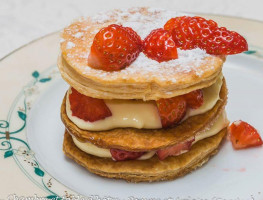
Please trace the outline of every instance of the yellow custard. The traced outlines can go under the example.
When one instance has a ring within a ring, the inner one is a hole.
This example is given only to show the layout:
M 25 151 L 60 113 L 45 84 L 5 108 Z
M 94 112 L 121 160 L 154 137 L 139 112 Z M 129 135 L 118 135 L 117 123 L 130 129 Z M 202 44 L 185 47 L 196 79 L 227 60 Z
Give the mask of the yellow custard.
M 210 127 L 206 130 L 200 132 L 196 135 L 195 140 L 193 144 L 201 140 L 212 136 L 218 133 L 219 132 L 228 125 L 229 121 L 228 120 L 225 112 L 223 112 L 218 118 L 216 122 Z M 111 154 L 109 149 L 106 149 L 98 147 L 88 142 L 85 143 L 78 141 L 74 136 L 72 137 L 75 144 L 78 148 L 87 153 L 95 156 L 107 158 L 111 158 Z M 138 160 L 143 160 L 150 159 L 155 153 L 155 151 L 152 151 L 148 152 L 139 158 Z
M 75 116 L 72 116 L 72 112 L 70 108 L 69 98 L 68 96 L 71 91 L 70 88 L 67 94 L 66 105 L 66 112 L 69 119 L 80 128 L 84 130 L 97 131 L 108 130 L 116 128 L 126 128 L 128 127 L 142 129 L 140 128 L 149 129 L 155 129 L 162 128 L 161 120 L 160 119 L 156 105 L 154 101 L 132 100 L 104 100 L 106 104 L 112 112 L 112 116 L 99 121 L 91 122 L 85 121 Z M 215 105 L 219 98 L 219 94 L 222 86 L 222 81 L 223 75 L 212 86 L 203 89 L 204 101 L 203 105 L 197 109 L 188 109 L 185 117 L 183 120 L 187 119 L 188 117 L 204 113 L 210 110 Z

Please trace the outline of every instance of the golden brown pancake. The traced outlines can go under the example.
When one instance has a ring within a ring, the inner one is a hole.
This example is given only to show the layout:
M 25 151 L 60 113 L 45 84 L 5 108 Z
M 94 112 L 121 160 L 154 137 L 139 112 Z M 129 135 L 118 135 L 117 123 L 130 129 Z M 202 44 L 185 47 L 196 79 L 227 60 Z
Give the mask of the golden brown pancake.
M 91 131 L 83 130 L 79 128 L 68 118 L 66 113 L 65 98 L 64 99 L 61 108 L 61 117 L 64 124 L 69 133 L 73 135 L 80 141 L 87 141 L 92 143 L 97 146 L 104 148 L 114 148 L 121 149 L 129 151 L 148 151 L 163 148 L 177 144 L 193 138 L 197 133 L 210 126 L 220 115 L 224 109 L 227 101 L 227 90 L 225 81 L 224 79 L 220 94 L 220 98 L 212 109 L 206 113 L 190 117 L 177 126 L 173 128 L 161 129 L 146 129 L 126 128 L 122 128 L 105 131 Z
M 178 16 L 178 13 L 171 13 L 164 11 L 155 11 L 145 8 L 139 8 L 126 11 L 115 10 L 111 12 L 104 14 L 103 19 L 91 17 L 77 21 L 65 28 L 61 35 L 63 41 L 61 44 L 61 54 L 58 59 L 58 66 L 64 79 L 73 87 L 86 96 L 102 99 L 133 99 L 156 100 L 163 98 L 168 98 L 180 95 L 212 85 L 220 74 L 222 70 L 222 66 L 225 60 L 225 56 L 216 56 L 203 53 L 200 49 L 189 50 L 185 52 L 178 50 L 178 59 L 173 60 L 166 62 L 159 63 L 148 58 L 142 53 L 139 56 L 131 65 L 119 71 L 109 72 L 91 68 L 88 64 L 88 57 L 94 37 L 100 29 L 114 23 L 126 26 L 130 25 L 139 33 L 143 30 L 148 28 L 149 32 L 155 28 L 160 28 L 172 17 Z M 136 25 L 135 26 L 133 16 L 141 16 L 136 19 Z M 148 25 L 145 27 L 140 27 L 138 23 L 144 25 Z M 204 54 L 202 57 L 198 54 Z
M 110 178 L 123 179 L 130 182 L 148 182 L 170 180 L 175 179 L 186 174 L 199 167 L 200 167 L 208 161 L 211 156 L 217 153 L 220 144 L 227 132 L 225 128 L 215 135 L 211 137 L 202 140 L 193 145 L 190 151 L 186 153 L 182 154 L 178 156 L 171 156 L 162 161 L 159 160 L 157 156 L 151 158 L 146 160 L 133 160 L 116 162 L 109 158 L 102 158 L 91 155 L 84 152 L 77 148 L 72 139 L 71 135 L 66 131 L 64 136 L 63 149 L 64 153 L 70 158 L 87 169 L 91 172 L 96 174 L 102 176 Z

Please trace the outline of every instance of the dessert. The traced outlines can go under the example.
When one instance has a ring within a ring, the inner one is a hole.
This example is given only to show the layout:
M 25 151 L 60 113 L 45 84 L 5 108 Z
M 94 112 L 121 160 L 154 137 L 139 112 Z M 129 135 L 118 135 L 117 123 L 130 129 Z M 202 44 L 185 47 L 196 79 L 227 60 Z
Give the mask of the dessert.
M 225 107 L 227 100 L 227 89 L 225 80 L 222 73 L 222 67 L 227 55 L 239 53 L 247 49 L 247 44 L 244 38 L 238 34 L 219 27 L 215 22 L 198 17 L 183 16 L 179 13 L 149 8 L 135 8 L 127 10 L 117 10 L 76 21 L 62 31 L 61 54 L 58 59 L 58 66 L 63 78 L 70 86 L 64 97 L 61 108 L 61 118 L 66 128 L 64 137 L 63 150 L 66 155 L 93 173 L 110 178 L 124 179 L 131 182 L 150 182 L 174 179 L 184 175 L 201 166 L 208 161 L 210 157 L 216 153 L 227 132 L 228 121 L 225 111 Z

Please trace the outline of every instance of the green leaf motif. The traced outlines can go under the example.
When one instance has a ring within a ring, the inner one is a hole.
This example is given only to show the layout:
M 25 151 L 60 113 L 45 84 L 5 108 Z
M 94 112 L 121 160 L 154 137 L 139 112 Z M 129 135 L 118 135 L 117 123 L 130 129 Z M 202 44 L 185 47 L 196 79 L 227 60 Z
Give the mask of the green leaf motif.
M 55 195 L 50 195 L 46 197 L 48 199 L 59 200 L 63 199 Z
M 34 78 L 38 78 L 39 76 L 39 72 L 38 71 L 34 71 L 32 74 L 32 75 Z
M 43 177 L 45 173 L 39 168 L 35 168 L 34 172 L 36 172 L 34 173 L 41 177 Z
M 13 155 L 13 151 L 6 151 L 4 155 L 4 158 L 7 158 Z
M 38 80 L 43 83 L 47 82 L 51 80 L 51 78 L 45 78 Z
M 256 52 L 255 50 L 250 50 L 243 52 L 248 55 L 253 54 L 257 53 Z
M 26 119 L 26 114 L 20 111 L 18 111 L 18 114 L 21 119 L 25 121 Z

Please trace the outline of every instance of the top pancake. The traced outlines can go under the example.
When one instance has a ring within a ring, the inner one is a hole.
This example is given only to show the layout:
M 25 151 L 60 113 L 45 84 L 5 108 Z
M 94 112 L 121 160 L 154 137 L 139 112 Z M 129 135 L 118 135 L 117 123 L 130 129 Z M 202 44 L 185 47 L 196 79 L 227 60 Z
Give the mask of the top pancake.
M 215 56 L 207 54 L 202 50 L 198 49 L 188 50 L 185 51 L 178 49 L 178 59 L 160 63 L 154 60 L 149 59 L 141 52 L 139 56 L 131 65 L 119 71 L 109 72 L 92 68 L 88 66 L 88 56 L 95 34 L 102 28 L 112 24 L 117 24 L 133 28 L 143 39 L 153 30 L 157 28 L 162 28 L 166 21 L 173 17 L 185 15 L 181 13 L 147 8 L 137 8 L 126 10 L 115 10 L 77 21 L 65 28 L 61 35 L 62 39 L 61 46 L 61 55 L 58 60 L 58 65 L 63 78 L 73 87 L 84 95 L 102 99 L 133 99 L 156 100 L 163 98 L 168 98 L 187 93 L 191 91 L 212 85 L 220 74 L 225 60 L 225 56 Z

